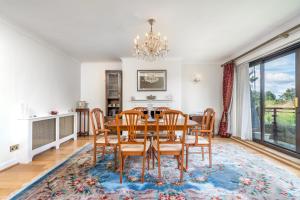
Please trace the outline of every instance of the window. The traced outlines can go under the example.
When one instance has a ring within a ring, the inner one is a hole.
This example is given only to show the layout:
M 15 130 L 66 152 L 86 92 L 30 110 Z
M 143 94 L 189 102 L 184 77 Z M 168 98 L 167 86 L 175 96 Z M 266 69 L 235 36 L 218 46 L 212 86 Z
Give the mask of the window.
M 300 144 L 299 121 L 300 117 L 297 102 L 299 94 L 300 84 L 300 76 L 298 75 L 300 70 L 300 49 L 299 44 L 293 46 L 269 56 L 250 63 L 249 74 L 251 93 L 251 113 L 252 119 L 253 139 L 258 142 L 277 149 L 300 158 Z

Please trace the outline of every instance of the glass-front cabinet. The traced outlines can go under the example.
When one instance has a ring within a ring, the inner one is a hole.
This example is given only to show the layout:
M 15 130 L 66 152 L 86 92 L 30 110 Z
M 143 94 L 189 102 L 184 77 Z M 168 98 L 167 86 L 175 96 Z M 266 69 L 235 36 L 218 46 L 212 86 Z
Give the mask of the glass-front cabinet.
M 122 71 L 118 70 L 106 70 L 106 116 L 113 117 L 122 111 Z
M 298 98 L 300 95 L 300 44 L 296 44 L 286 49 L 279 51 L 274 54 L 250 63 L 249 73 L 251 101 L 252 121 L 253 140 L 283 152 L 287 153 L 296 157 L 300 157 L 300 126 L 299 119 L 300 121 L 298 102 Z

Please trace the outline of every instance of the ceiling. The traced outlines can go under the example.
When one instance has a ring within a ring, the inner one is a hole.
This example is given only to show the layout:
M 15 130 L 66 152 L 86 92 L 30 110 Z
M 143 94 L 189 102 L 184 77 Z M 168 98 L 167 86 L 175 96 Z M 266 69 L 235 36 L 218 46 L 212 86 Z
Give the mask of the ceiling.
M 160 32 L 168 37 L 170 46 L 170 56 L 183 58 L 187 62 L 209 62 L 218 63 L 224 61 L 237 52 L 253 43 L 266 34 L 300 14 L 300 0 L 186 0 L 106 0 L 23 0 L 0 0 L 0 15 L 5 18 L 66 52 L 81 61 L 118 61 L 122 57 L 133 56 L 133 38 L 138 34 L 142 35 L 150 29 L 146 21 L 150 17 L 156 18 L 157 22 L 153 29 Z

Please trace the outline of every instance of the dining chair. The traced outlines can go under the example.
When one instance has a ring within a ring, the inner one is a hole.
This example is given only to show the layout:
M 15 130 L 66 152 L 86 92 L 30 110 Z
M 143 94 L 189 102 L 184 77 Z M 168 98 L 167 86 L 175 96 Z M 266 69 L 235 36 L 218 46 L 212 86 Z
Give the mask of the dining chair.
M 187 131 L 187 124 L 188 116 L 180 111 L 174 110 L 165 110 L 160 114 L 156 116 L 156 134 L 156 138 L 153 142 L 153 169 L 154 167 L 154 156 L 157 160 L 158 166 L 158 178 L 161 179 L 161 156 L 166 155 L 174 155 L 177 159 L 178 168 L 180 169 L 180 183 L 183 179 L 183 171 L 184 153 L 185 135 Z M 175 131 L 178 131 L 178 126 L 181 122 L 183 126 L 182 130 L 182 134 L 178 139 Z M 161 138 L 160 135 L 161 130 L 165 130 L 167 137 Z
M 122 174 L 124 169 L 125 159 L 129 156 L 143 156 L 142 167 L 141 182 L 144 182 L 145 162 L 146 158 L 148 162 L 148 169 L 149 167 L 149 155 L 150 143 L 147 139 L 147 122 L 148 116 L 139 111 L 131 110 L 127 110 L 129 111 L 124 111 L 117 115 L 116 116 L 116 122 L 118 137 L 119 154 L 120 172 L 120 183 L 122 183 Z M 122 141 L 121 137 L 121 127 L 127 127 L 124 130 L 128 132 L 127 139 Z M 137 134 L 140 130 L 138 130 L 138 126 L 141 126 L 144 133 L 144 138 L 140 139 L 136 138 Z
M 213 130 L 215 119 L 215 112 L 212 108 L 208 108 L 204 111 L 203 115 L 201 125 L 191 130 L 192 135 L 188 135 L 187 134 L 185 143 L 186 149 L 186 171 L 188 168 L 189 147 L 201 147 L 202 160 L 204 160 L 204 147 L 208 147 L 209 161 L 209 167 L 213 166 L 212 165 L 212 151 L 211 146 Z
M 168 107 L 156 107 L 155 110 L 155 114 L 160 114 L 161 112 L 170 110 L 170 108 Z
M 135 107 L 131 110 L 134 110 L 139 111 L 145 114 L 145 112 L 149 112 L 148 111 L 147 107 Z
M 93 139 L 94 146 L 93 153 L 93 160 L 94 166 L 96 163 L 98 150 L 97 152 L 97 147 L 102 147 L 102 159 L 104 159 L 105 151 L 107 146 L 112 146 L 114 150 L 114 154 L 115 168 L 117 168 L 117 151 L 118 139 L 117 135 L 109 135 L 110 131 L 109 129 L 105 129 L 104 124 L 104 115 L 103 111 L 99 108 L 95 108 L 91 110 L 90 115 L 90 120 L 92 125 Z

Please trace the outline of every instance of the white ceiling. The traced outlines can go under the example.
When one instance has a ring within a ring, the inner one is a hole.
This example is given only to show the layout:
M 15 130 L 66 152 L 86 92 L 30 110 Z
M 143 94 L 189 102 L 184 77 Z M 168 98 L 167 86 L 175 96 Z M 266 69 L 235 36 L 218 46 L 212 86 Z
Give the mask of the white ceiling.
M 272 30 L 300 14 L 300 0 L 151 0 L 145 1 L 139 0 L 23 0 L 0 0 L 0 12 L 3 17 L 24 28 L 82 61 L 116 61 L 121 57 L 132 56 L 133 38 L 138 34 L 142 35 L 150 28 L 146 22 L 149 17 L 153 17 L 158 20 L 153 30 L 160 32 L 168 37 L 170 44 L 170 56 L 181 57 L 187 62 L 211 62 L 218 63 L 223 61 L 242 49 L 252 44 L 258 39 L 267 34 Z

